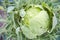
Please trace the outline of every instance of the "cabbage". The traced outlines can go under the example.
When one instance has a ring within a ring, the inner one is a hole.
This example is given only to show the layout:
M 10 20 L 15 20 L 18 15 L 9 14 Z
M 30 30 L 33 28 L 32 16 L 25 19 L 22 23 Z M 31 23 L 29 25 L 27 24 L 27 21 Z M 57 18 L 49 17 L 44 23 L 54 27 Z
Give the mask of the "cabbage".
M 30 39 L 36 38 L 38 36 L 42 35 L 43 34 L 51 30 L 52 27 L 52 17 L 53 17 L 53 14 L 50 9 L 48 9 L 48 7 L 44 6 L 43 5 L 41 6 L 41 5 L 38 5 L 39 6 L 36 5 L 32 7 L 27 10 L 26 10 L 26 14 L 23 21 L 23 25 L 26 25 L 24 27 L 23 26 L 21 28 L 22 29 L 23 33 L 26 37 Z M 43 7 L 41 8 L 41 7 Z M 47 11 L 48 10 L 48 12 Z M 48 12 L 50 12 L 48 13 Z M 45 9 L 46 8 L 46 9 Z M 47 10 L 46 9 L 47 9 Z M 51 14 L 51 15 L 50 15 Z

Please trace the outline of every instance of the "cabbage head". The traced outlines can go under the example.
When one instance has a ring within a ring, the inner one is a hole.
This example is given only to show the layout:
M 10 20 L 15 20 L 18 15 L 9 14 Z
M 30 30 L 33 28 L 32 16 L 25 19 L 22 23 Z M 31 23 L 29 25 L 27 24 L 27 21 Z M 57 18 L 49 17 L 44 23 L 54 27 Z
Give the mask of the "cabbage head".
M 26 12 L 26 13 L 24 17 L 23 24 L 24 26 L 21 27 L 22 30 L 24 35 L 28 38 L 30 39 L 37 38 L 35 37 L 40 36 L 49 31 L 49 33 L 52 27 L 52 23 L 53 13 L 51 9 L 45 4 L 41 4 L 43 5 L 34 5 L 27 9 Z

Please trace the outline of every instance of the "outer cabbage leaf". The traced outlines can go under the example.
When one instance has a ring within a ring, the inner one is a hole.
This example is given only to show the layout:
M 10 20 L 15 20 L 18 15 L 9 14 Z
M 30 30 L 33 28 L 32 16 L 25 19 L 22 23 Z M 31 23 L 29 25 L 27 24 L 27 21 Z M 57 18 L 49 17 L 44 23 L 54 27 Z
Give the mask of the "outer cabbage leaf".
M 21 28 L 23 32 L 23 33 L 27 38 L 31 39 L 36 38 L 36 34 L 33 33 L 28 27 L 22 26 Z

